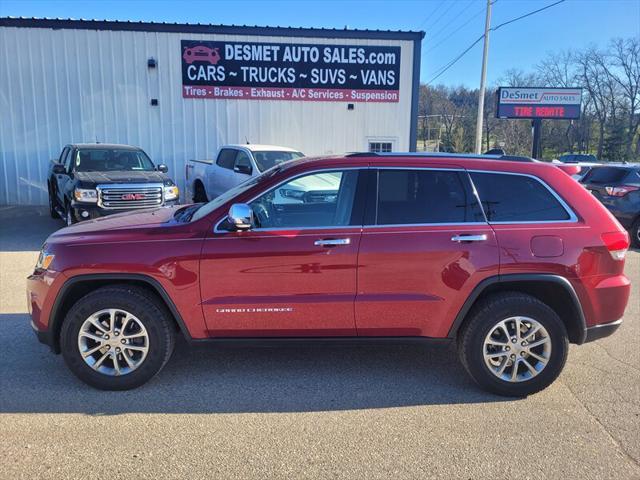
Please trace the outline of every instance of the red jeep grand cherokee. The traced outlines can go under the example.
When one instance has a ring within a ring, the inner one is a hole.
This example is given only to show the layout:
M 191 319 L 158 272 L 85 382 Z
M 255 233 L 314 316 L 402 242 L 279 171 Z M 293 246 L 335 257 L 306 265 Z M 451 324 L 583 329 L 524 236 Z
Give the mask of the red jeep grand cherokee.
M 47 238 L 34 273 L 28 279 L 28 299 L 33 327 L 40 340 L 62 354 L 70 370 L 86 383 L 101 389 L 117 390 L 135 388 L 155 376 L 172 355 L 176 333 L 193 342 L 244 338 L 357 337 L 456 339 L 461 361 L 478 385 L 498 394 L 520 396 L 539 391 L 553 382 L 565 364 L 569 343 L 581 344 L 613 333 L 620 324 L 630 292 L 630 283 L 623 273 L 625 253 L 630 243 L 626 232 L 597 199 L 554 165 L 468 156 L 355 154 L 342 157 L 295 160 L 275 167 L 229 191 L 209 203 L 109 216 L 65 228 Z

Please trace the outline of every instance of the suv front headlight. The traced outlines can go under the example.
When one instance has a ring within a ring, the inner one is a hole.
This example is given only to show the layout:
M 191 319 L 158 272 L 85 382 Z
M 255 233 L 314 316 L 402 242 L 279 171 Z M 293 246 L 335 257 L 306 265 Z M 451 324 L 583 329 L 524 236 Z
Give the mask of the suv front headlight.
M 98 198 L 96 189 L 86 189 L 76 188 L 74 191 L 74 197 L 76 201 L 83 202 L 92 203 L 96 203 Z
M 45 246 L 40 252 L 36 265 L 36 270 L 47 270 L 53 261 L 55 257 L 55 255 L 46 251 Z
M 171 186 L 165 186 L 164 189 L 164 199 L 167 200 L 174 200 L 178 198 L 179 196 L 179 190 L 177 186 L 173 185 Z

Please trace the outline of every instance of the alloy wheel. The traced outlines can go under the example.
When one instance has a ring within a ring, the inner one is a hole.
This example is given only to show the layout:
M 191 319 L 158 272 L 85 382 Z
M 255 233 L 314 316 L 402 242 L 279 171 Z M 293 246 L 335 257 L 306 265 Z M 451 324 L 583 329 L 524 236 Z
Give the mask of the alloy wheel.
M 125 310 L 117 309 L 105 309 L 94 313 L 83 322 L 78 334 L 78 347 L 81 355 L 86 364 L 96 371 L 109 376 L 119 376 L 128 374 L 140 367 L 144 362 L 149 350 L 149 335 L 142 322 L 135 316 Z
M 520 316 L 513 316 L 500 321 L 491 329 L 485 338 L 483 345 L 483 355 L 485 363 L 490 372 L 501 380 L 509 382 L 520 382 L 529 380 L 541 373 L 549 362 L 551 351 L 551 339 L 546 329 L 538 322 L 532 318 Z

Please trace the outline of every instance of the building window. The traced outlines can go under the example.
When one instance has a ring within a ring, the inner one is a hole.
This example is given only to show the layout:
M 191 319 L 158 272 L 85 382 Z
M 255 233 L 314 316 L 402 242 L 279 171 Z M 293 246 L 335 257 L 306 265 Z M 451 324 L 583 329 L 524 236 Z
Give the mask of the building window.
M 392 142 L 369 142 L 369 152 L 378 153 L 387 153 L 392 152 L 393 146 Z

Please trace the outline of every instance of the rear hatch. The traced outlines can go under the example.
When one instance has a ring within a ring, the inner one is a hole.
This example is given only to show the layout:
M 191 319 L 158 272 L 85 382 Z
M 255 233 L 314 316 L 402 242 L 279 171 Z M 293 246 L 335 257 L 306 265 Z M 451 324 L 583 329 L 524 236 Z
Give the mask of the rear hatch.
M 581 181 L 585 188 L 590 192 L 604 204 L 613 201 L 616 197 L 610 195 L 611 188 L 625 184 L 628 176 L 633 170 L 629 168 L 610 166 L 603 166 L 601 167 L 593 167 L 584 177 Z

